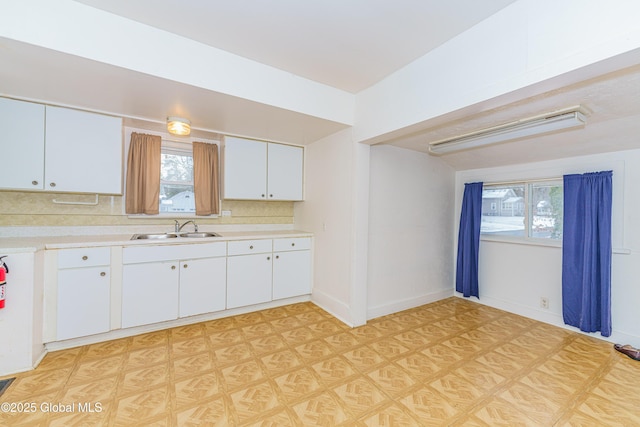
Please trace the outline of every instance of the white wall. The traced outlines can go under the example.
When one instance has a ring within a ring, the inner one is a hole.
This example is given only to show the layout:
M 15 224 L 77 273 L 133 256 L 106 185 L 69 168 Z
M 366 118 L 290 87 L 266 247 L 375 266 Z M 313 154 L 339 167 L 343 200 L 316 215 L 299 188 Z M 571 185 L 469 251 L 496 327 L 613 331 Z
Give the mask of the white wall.
M 640 287 L 637 282 L 640 275 L 640 225 L 637 220 L 640 216 L 640 194 L 634 186 L 640 181 L 640 149 L 620 152 L 495 168 L 461 171 L 456 174 L 456 217 L 459 219 L 464 183 L 477 181 L 492 182 L 551 177 L 559 177 L 565 174 L 613 170 L 612 240 L 614 252 L 612 260 L 612 336 L 606 339 L 612 342 L 625 343 L 640 347 L 640 323 L 636 314 L 640 303 Z M 559 247 L 539 246 L 488 241 L 481 241 L 479 259 L 479 302 L 563 327 L 561 293 L 561 251 Z M 549 297 L 550 309 L 540 309 L 540 297 Z M 598 332 L 594 337 L 603 338 Z M 455 261 L 455 250 L 451 255 Z M 456 222 L 455 236 L 458 231 Z M 566 327 L 576 331 L 574 327 Z
M 440 159 L 426 154 L 391 146 L 381 145 L 371 147 L 369 210 L 369 224 L 367 314 L 370 319 L 435 301 L 452 295 L 453 263 L 450 256 L 453 246 L 452 232 L 454 225 L 454 199 L 450 196 L 454 190 L 455 172 Z
M 314 232 L 314 286 L 312 296 L 313 301 L 346 323 L 352 325 L 364 324 L 366 320 L 366 233 L 362 234 L 367 222 L 368 171 L 369 146 L 353 143 L 351 130 L 347 129 L 309 145 L 305 150 L 305 201 L 294 205 L 295 228 Z

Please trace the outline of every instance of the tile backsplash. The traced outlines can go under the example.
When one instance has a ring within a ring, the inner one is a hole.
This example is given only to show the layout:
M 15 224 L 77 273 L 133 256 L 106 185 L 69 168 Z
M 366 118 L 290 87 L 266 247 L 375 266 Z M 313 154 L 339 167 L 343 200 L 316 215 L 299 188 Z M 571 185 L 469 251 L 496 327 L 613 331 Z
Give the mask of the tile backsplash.
M 124 214 L 124 196 L 99 195 L 97 205 L 79 205 L 54 203 L 54 199 L 58 202 L 71 202 L 94 203 L 96 195 L 79 194 L 0 191 L 0 226 L 106 226 L 166 224 L 173 215 L 145 217 L 146 216 L 134 217 Z M 294 202 L 237 201 L 222 201 L 222 210 L 231 212 L 231 216 L 213 218 L 197 217 L 198 224 L 293 224 Z

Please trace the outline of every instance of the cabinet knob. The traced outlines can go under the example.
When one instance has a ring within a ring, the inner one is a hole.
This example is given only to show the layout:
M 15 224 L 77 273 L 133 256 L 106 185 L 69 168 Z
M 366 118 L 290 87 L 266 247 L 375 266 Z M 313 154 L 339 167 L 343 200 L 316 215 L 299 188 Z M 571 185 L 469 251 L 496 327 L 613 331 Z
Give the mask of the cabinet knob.
M 279 255 L 275 255 L 277 256 L 274 258 L 279 259 Z
M 188 266 L 189 265 L 185 263 L 183 266 L 183 268 L 187 268 Z
M 86 260 L 84 261 L 88 260 L 88 256 L 84 255 L 86 256 L 82 256 L 82 260 Z
M 55 182 L 51 182 L 49 185 L 51 186 L 49 187 L 55 187 L 56 185 L 56 183 Z
M 261 198 L 265 198 L 265 194 L 261 194 Z
M 249 249 L 253 249 L 254 248 L 253 245 L 250 245 Z
M 102 277 L 106 276 L 106 272 L 101 272 L 100 275 Z
M 294 245 L 295 247 L 295 243 L 291 243 L 292 248 Z
M 32 181 L 32 185 L 38 185 L 38 181 L 34 180 Z
M 174 266 L 173 264 L 171 267 L 172 270 L 175 270 L 176 268 L 175 264 Z
M 272 198 L 273 198 L 273 194 L 270 194 L 269 197 Z
M 267 260 L 271 260 L 271 257 L 269 256 L 268 255 Z

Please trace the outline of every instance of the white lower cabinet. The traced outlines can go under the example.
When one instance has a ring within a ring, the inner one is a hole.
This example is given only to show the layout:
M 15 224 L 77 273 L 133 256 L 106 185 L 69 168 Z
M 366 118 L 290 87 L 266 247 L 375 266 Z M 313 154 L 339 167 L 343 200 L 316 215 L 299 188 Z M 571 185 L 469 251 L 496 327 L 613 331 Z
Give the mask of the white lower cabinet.
M 176 319 L 182 317 L 222 310 L 225 308 L 226 242 L 168 246 L 144 246 L 128 247 L 123 249 L 122 312 L 122 327 L 126 328 Z
M 271 277 L 272 266 L 271 259 L 271 253 L 234 256 L 227 258 L 227 308 L 234 308 L 267 302 L 272 300 Z
M 227 308 L 233 308 L 266 302 L 274 300 L 303 295 L 311 293 L 311 238 L 306 238 L 271 239 L 230 242 L 227 261 Z
M 311 293 L 311 254 L 310 250 L 299 250 L 301 251 L 279 252 L 274 252 L 273 263 L 273 292 L 272 296 L 273 300 L 303 295 Z
M 60 250 L 58 254 L 56 324 L 56 340 L 64 340 L 106 332 L 110 330 L 110 247 L 95 248 Z
M 143 326 L 193 316 L 310 294 L 312 262 L 310 237 L 287 238 L 224 241 L 168 245 L 135 245 L 120 247 L 99 247 L 47 250 L 53 279 L 45 282 L 45 342 L 59 341 L 108 332 L 113 329 Z
M 122 301 L 122 328 L 131 327 L 177 319 L 178 315 L 178 299 L 179 293 L 178 286 L 179 273 L 177 260 L 168 262 L 155 262 L 140 264 L 131 264 L 123 266 Z
M 220 311 L 225 309 L 226 291 L 226 257 L 220 257 L 218 258 L 212 258 L 180 261 L 179 307 L 179 317 L 183 317 L 212 312 Z
M 272 282 L 271 278 L 272 268 L 272 239 L 256 240 L 236 241 L 228 243 L 227 274 L 227 308 L 234 308 L 267 302 L 272 300 Z
M 274 300 L 279 299 L 303 295 L 311 293 L 311 288 L 312 274 L 311 267 L 312 263 L 311 254 L 311 238 L 282 238 L 273 240 L 273 292 L 272 296 Z

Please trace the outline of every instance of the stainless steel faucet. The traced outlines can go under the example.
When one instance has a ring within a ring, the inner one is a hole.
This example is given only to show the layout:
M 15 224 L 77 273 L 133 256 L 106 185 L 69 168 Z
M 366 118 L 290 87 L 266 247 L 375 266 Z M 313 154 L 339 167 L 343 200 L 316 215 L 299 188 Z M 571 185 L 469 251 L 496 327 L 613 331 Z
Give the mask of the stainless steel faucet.
M 180 224 L 178 220 L 174 220 L 175 224 L 175 232 L 178 233 L 182 230 L 183 227 L 189 223 L 192 223 L 194 227 L 194 232 L 198 232 L 198 226 L 194 220 L 189 220 L 185 222 L 181 225 Z

